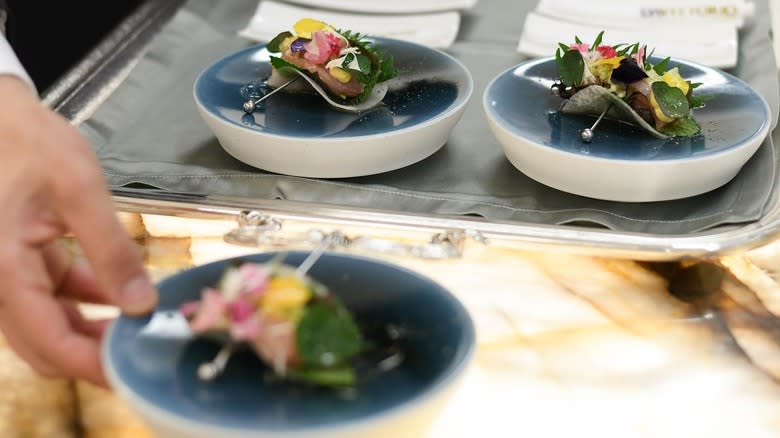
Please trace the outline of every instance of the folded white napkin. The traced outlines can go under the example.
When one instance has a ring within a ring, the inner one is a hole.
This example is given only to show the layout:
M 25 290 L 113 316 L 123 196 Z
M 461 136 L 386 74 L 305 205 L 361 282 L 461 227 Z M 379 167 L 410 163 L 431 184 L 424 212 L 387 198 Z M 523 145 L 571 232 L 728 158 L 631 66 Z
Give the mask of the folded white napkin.
M 394 0 L 390 1 L 374 0 L 287 0 L 287 2 L 315 8 L 337 10 L 358 13 L 375 13 L 384 14 L 389 13 L 400 14 L 470 9 L 477 3 L 477 0 Z
M 780 70 L 780 2 L 772 1 L 769 3 L 771 18 L 771 27 L 774 31 L 773 32 L 773 47 L 775 56 L 776 64 Z
M 267 42 L 281 32 L 290 29 L 293 24 L 302 18 L 313 18 L 323 21 L 341 29 L 354 31 L 370 36 L 391 38 L 408 41 L 436 48 L 447 48 L 454 42 L 460 25 L 460 13 L 456 11 L 416 14 L 359 14 L 303 7 L 270 0 L 262 0 L 246 28 L 238 32 L 241 36 L 260 42 Z
M 672 25 L 682 27 L 713 23 L 729 24 L 739 28 L 751 23 L 755 13 L 755 4 L 748 0 L 594 0 L 586 2 L 581 0 L 539 0 L 536 10 L 537 13 L 551 17 L 558 17 L 564 20 L 612 28 L 636 29 L 640 27 L 649 29 L 656 25 Z
M 575 36 L 588 43 L 592 42 L 600 32 L 604 30 L 604 42 L 611 45 L 622 43 L 631 44 L 635 43 L 646 44 L 649 50 L 655 50 L 655 55 L 686 60 L 717 68 L 729 68 L 736 65 L 738 45 L 738 29 L 734 22 L 713 20 L 706 22 L 697 22 L 692 20 L 684 25 L 666 22 L 632 26 L 628 29 L 624 26 L 611 26 L 569 21 L 531 11 L 526 17 L 521 36 L 517 48 L 518 52 L 533 57 L 553 56 L 559 43 L 569 44 L 574 42 Z

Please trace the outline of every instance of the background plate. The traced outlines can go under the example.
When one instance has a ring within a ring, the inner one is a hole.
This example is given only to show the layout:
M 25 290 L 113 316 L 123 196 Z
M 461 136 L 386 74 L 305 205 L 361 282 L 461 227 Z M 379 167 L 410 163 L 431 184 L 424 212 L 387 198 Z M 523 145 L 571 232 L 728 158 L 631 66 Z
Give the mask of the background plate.
M 559 74 L 553 57 L 525 62 L 500 74 L 485 90 L 483 103 L 486 114 L 508 157 L 517 168 L 538 181 L 568 192 L 596 198 L 630 202 L 675 199 L 699 194 L 727 183 L 755 151 L 770 130 L 770 110 L 765 100 L 743 81 L 728 73 L 693 63 L 673 60 L 668 68 L 678 66 L 683 79 L 704 84 L 696 89 L 696 94 L 713 96 L 704 107 L 694 109 L 694 117 L 703 129 L 697 136 L 659 140 L 633 125 L 605 119 L 598 127 L 591 143 L 582 142 L 579 131 L 591 126 L 597 117 L 562 114 L 558 109 L 564 100 L 551 94 L 550 87 Z
M 444 52 L 416 44 L 393 39 L 373 38 L 375 45 L 380 46 L 393 56 L 398 76 L 388 82 L 389 90 L 382 103 L 373 109 L 357 114 L 345 113 L 332 108 L 318 95 L 286 93 L 278 93 L 264 102 L 264 107 L 249 116 L 242 111 L 242 88 L 249 84 L 262 82 L 270 73 L 269 52 L 262 46 L 254 46 L 229 55 L 205 69 L 195 82 L 194 97 L 202 116 L 228 152 L 250 165 L 274 172 L 311 177 L 350 177 L 384 172 L 406 166 L 427 157 L 444 145 L 472 93 L 473 86 L 471 76 L 463 64 Z

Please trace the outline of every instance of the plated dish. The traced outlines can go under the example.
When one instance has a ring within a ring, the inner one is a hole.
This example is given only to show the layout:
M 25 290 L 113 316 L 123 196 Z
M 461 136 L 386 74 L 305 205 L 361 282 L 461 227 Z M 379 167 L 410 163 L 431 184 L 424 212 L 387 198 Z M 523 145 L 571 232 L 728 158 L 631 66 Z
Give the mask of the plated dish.
M 247 263 L 264 264 L 283 257 L 281 262 L 294 268 L 304 261 L 309 252 L 297 251 L 284 254 L 274 252 L 218 261 L 174 274 L 159 284 L 161 300 L 156 311 L 147 317 L 119 317 L 111 325 L 103 341 L 103 362 L 111 385 L 158 435 L 187 438 L 223 436 L 242 437 L 324 437 L 397 436 L 398 430 L 408 430 L 416 437 L 435 419 L 436 413 L 461 379 L 471 360 L 476 345 L 473 321 L 458 299 L 440 285 L 421 275 L 385 262 L 363 257 L 326 253 L 313 265 L 308 275 L 329 288 L 352 314 L 364 337 L 393 351 L 396 357 L 392 363 L 381 363 L 387 352 L 379 351 L 358 357 L 355 362 L 356 383 L 345 389 L 279 378 L 273 367 L 265 363 L 250 349 L 236 350 L 226 364 L 223 373 L 211 381 L 202 381 L 198 375 L 200 365 L 213 359 L 221 348 L 220 342 L 203 336 L 193 337 L 187 321 L 179 311 L 182 305 L 200 299 L 203 288 L 217 285 L 229 267 Z
M 376 354 L 375 346 L 363 336 L 350 311 L 327 286 L 283 263 L 285 253 L 280 256 L 265 263 L 244 261 L 228 266 L 215 284 L 204 286 L 199 297 L 194 300 L 183 303 L 179 308 L 194 335 L 223 343 L 220 359 L 204 363 L 199 370 L 199 378 L 208 381 L 218 378 L 236 348 L 249 348 L 271 369 L 275 378 L 326 387 L 352 387 L 358 382 L 354 362 L 359 355 Z M 389 354 L 383 360 L 390 362 L 401 357 Z
M 473 90 L 471 75 L 462 63 L 444 52 L 405 41 L 381 38 L 367 38 L 392 56 L 397 76 L 387 81 L 387 92 L 380 104 L 368 110 L 353 114 L 335 109 L 318 96 L 289 93 L 279 93 L 269 98 L 250 115 L 241 110 L 245 98 L 264 93 L 265 80 L 271 75 L 271 52 L 263 45 L 250 47 L 229 55 L 206 68 L 195 82 L 193 93 L 200 114 L 226 151 L 243 162 L 266 171 L 297 176 L 328 178 L 354 177 L 390 171 L 415 163 L 433 154 L 447 142 L 450 132 L 461 116 Z
M 487 86 L 483 96 L 483 106 L 490 128 L 500 142 L 509 161 L 520 171 L 541 183 L 566 192 L 598 199 L 627 202 L 647 202 L 684 198 L 707 192 L 728 183 L 756 151 L 770 131 L 770 112 L 766 101 L 742 80 L 725 72 L 694 63 L 673 59 L 669 61 L 668 68 L 678 68 L 681 76 L 692 82 L 703 83 L 696 90 L 699 94 L 713 96 L 704 106 L 695 110 L 695 117 L 702 131 L 690 137 L 657 138 L 638 127 L 605 119 L 598 126 L 598 133 L 590 143 L 581 138 L 581 130 L 593 125 L 595 118 L 591 116 L 564 114 L 561 110 L 562 98 L 551 93 L 551 87 L 560 79 L 555 56 L 524 62 L 501 73 Z M 663 58 L 652 57 L 653 64 L 662 62 Z
M 655 138 L 663 139 L 692 137 L 702 132 L 694 116 L 695 109 L 702 107 L 714 96 L 701 94 L 696 89 L 704 83 L 691 81 L 681 75 L 677 66 L 669 67 L 670 57 L 654 62 L 648 47 L 639 43 L 610 45 L 602 42 L 604 31 L 597 35 L 593 44 L 585 43 L 575 37 L 575 42 L 568 45 L 561 43 L 555 53 L 559 81 L 552 86 L 552 91 L 564 99 L 559 110 L 565 114 L 588 115 L 598 117 L 592 128 L 583 129 L 581 137 L 589 143 L 601 118 L 627 123 L 639 128 Z
M 358 32 L 337 29 L 322 21 L 310 18 L 304 18 L 296 21 L 291 30 L 280 32 L 265 47 L 270 53 L 271 73 L 266 82 L 266 86 L 272 89 L 286 87 L 285 91 L 294 89 L 298 92 L 316 92 L 338 109 L 343 109 L 352 112 L 371 109 L 380 103 L 386 94 L 388 81 L 399 75 L 393 64 L 393 55 Z M 250 110 L 254 110 L 254 101 L 248 100 L 253 103 Z

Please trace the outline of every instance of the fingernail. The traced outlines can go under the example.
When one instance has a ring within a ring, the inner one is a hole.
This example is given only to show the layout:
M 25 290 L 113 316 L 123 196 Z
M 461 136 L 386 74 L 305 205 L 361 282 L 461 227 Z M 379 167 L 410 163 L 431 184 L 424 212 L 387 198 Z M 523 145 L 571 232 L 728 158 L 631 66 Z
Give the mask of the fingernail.
M 147 313 L 153 309 L 157 303 L 157 293 L 154 287 L 146 275 L 139 275 L 128 282 L 122 290 L 119 299 L 119 305 L 122 311 L 129 314 L 142 314 Z

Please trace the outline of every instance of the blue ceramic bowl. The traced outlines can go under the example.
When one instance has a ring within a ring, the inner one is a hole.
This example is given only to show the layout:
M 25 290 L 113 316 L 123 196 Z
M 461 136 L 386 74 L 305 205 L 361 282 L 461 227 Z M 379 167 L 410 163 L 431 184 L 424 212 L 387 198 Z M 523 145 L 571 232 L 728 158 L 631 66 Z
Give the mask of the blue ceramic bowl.
M 194 99 L 201 116 L 227 152 L 247 164 L 267 171 L 304 177 L 335 178 L 362 176 L 394 170 L 417 162 L 433 154 L 447 142 L 451 131 L 462 115 L 473 91 L 473 80 L 469 71 L 461 62 L 443 51 L 401 40 L 377 37 L 370 39 L 392 56 L 398 75 L 387 82 L 388 91 L 381 104 L 373 109 L 354 114 L 332 108 L 319 95 L 281 92 L 270 97 L 253 114 L 244 114 L 242 105 L 248 94 L 247 86 L 258 88 L 271 73 L 270 55 L 264 45 L 253 46 L 228 55 L 206 68 L 196 80 L 193 91 Z
M 214 285 L 229 263 L 236 259 L 217 261 L 176 274 L 159 283 L 161 302 L 153 315 L 138 318 L 121 316 L 112 323 L 103 343 L 103 361 L 111 385 L 159 437 L 195 438 L 206 437 L 299 437 L 420 436 L 461 378 L 475 349 L 475 330 L 469 314 L 459 301 L 440 285 L 414 272 L 378 260 L 326 252 L 308 273 L 327 286 L 342 299 L 370 339 L 377 327 L 395 327 L 402 333 L 398 344 L 405 357 L 398 367 L 380 372 L 370 368 L 358 369 L 358 384 L 354 391 L 315 388 L 268 378 L 270 371 L 249 351 L 238 353 L 231 358 L 223 375 L 211 383 L 197 380 L 197 365 L 214 358 L 220 346 L 214 341 L 184 337 L 176 318 L 168 318 L 181 303 L 197 299 L 203 286 Z M 308 252 L 289 252 L 284 262 L 297 267 Z M 275 253 L 263 253 L 238 259 L 262 262 L 270 260 Z
M 489 124 L 509 160 L 516 168 L 537 181 L 560 190 L 593 198 L 627 202 L 643 202 L 676 199 L 697 195 L 720 187 L 732 179 L 763 142 L 771 127 L 771 114 L 766 100 L 741 79 L 722 71 L 682 60 L 672 60 L 669 67 L 678 66 L 683 79 L 703 83 L 694 93 L 713 96 L 705 106 L 694 110 L 693 115 L 702 128 L 701 134 L 691 137 L 660 140 L 629 124 L 605 119 L 599 124 L 592 142 L 586 143 L 580 138 L 580 131 L 591 126 L 597 117 L 562 114 L 559 110 L 563 100 L 550 92 L 550 87 L 559 76 L 554 58 L 543 58 L 524 62 L 501 73 L 486 87 L 483 96 L 483 107 Z

